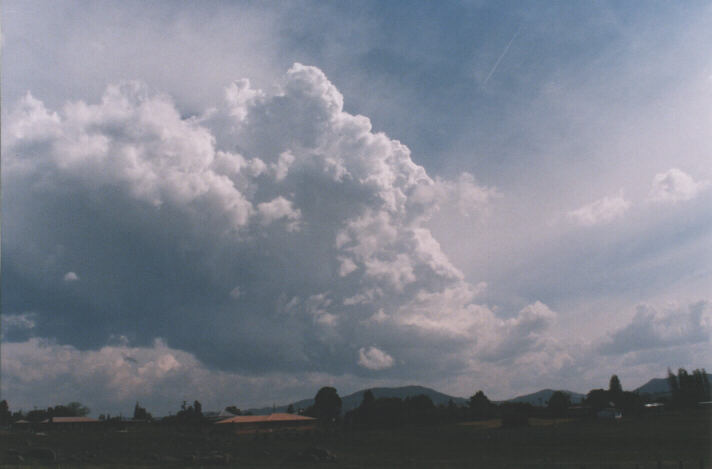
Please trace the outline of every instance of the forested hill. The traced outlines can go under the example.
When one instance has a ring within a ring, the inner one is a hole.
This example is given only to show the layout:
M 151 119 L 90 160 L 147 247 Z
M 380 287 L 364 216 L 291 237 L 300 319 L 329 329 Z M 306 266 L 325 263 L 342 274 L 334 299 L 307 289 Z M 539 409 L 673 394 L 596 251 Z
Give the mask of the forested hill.
M 445 405 L 451 400 L 458 406 L 467 405 L 467 399 L 448 395 L 424 386 L 410 385 L 399 387 L 383 387 L 371 388 L 375 398 L 387 398 L 394 397 L 403 399 L 423 394 L 429 397 L 436 406 Z M 555 390 L 549 389 L 544 389 L 533 393 L 514 397 L 503 402 L 516 402 L 527 403 L 537 406 L 545 406 Z M 654 378 L 633 391 L 640 394 L 663 395 L 671 393 L 667 378 Z M 342 412 L 347 412 L 358 407 L 362 401 L 364 392 L 369 389 L 363 389 L 342 397 Z M 286 412 L 288 405 L 279 405 L 281 406 L 249 409 L 251 413 L 259 415 L 275 412 Z M 313 397 L 291 403 L 294 410 L 305 409 L 314 403 Z M 579 403 L 585 398 L 585 394 L 570 391 L 561 390 L 569 395 L 573 404 Z M 707 377 L 712 384 L 712 378 L 708 372 Z
M 451 399 L 456 405 L 461 406 L 466 404 L 467 399 L 448 395 L 426 387 L 414 385 L 409 386 L 395 387 L 385 387 L 369 388 L 373 393 L 375 398 L 381 398 L 396 397 L 402 399 L 419 395 L 425 395 L 429 397 L 435 405 L 447 404 Z M 361 404 L 364 393 L 369 389 L 363 389 L 342 397 L 342 413 L 356 408 Z M 274 411 L 279 412 L 285 412 L 289 405 L 283 405 L 275 407 L 267 407 L 248 410 L 255 414 L 268 414 Z M 292 403 L 293 409 L 305 409 L 314 403 L 314 398 L 305 399 Z
M 546 406 L 551 396 L 557 390 L 545 389 L 529 394 L 515 397 L 504 402 L 527 403 L 536 406 Z M 571 403 L 575 404 L 579 403 L 584 399 L 585 395 L 567 390 L 560 390 L 564 393 L 570 396 Z
M 669 395 L 671 392 L 668 380 L 667 378 L 653 378 L 644 384 L 634 390 L 639 394 L 649 394 L 654 396 L 657 395 Z M 712 383 L 712 375 L 706 372 L 706 375 L 708 382 Z

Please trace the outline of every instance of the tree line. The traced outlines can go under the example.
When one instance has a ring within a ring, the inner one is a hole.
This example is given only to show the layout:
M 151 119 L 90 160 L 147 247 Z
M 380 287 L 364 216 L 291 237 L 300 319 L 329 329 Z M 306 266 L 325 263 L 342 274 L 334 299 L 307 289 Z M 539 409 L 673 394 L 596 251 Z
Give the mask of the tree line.
M 436 406 L 428 395 L 419 395 L 405 398 L 391 397 L 376 398 L 371 390 L 365 391 L 360 406 L 342 415 L 342 401 L 334 387 L 323 387 L 316 394 L 313 404 L 303 414 L 317 418 L 328 424 L 342 423 L 349 426 L 391 427 L 409 424 L 425 424 L 500 418 L 505 426 L 526 424 L 530 417 L 557 418 L 595 416 L 598 412 L 608 408 L 620 411 L 625 415 L 639 415 L 649 399 L 635 392 L 624 391 L 619 377 L 612 374 L 607 389 L 600 388 L 589 391 L 579 406 L 572 406 L 570 394 L 556 390 L 542 408 L 528 403 L 506 402 L 494 403 L 480 390 L 471 396 L 465 406 L 458 406 L 451 399 L 447 405 Z M 698 369 L 689 374 L 682 367 L 676 376 L 669 370 L 668 380 L 672 397 L 660 399 L 673 409 L 692 408 L 700 402 L 710 400 L 710 386 L 705 369 Z
M 564 418 L 573 413 L 570 394 L 556 390 L 542 408 L 527 403 L 505 402 L 494 403 L 480 390 L 471 396 L 464 407 L 457 405 L 451 400 L 445 405 L 436 406 L 428 395 L 419 395 L 404 398 L 392 397 L 376 398 L 371 390 L 365 391 L 360 406 L 342 414 L 342 400 L 335 388 L 327 386 L 319 389 L 311 406 L 300 413 L 316 418 L 328 425 L 342 424 L 355 426 L 390 427 L 408 424 L 426 424 L 501 418 L 505 425 L 518 425 L 526 422 L 529 417 L 554 418 Z M 679 368 L 677 375 L 668 369 L 667 381 L 670 391 L 669 396 L 657 399 L 673 409 L 691 408 L 702 402 L 711 400 L 711 388 L 705 369 L 697 369 L 689 373 L 683 368 Z M 622 411 L 624 415 L 635 415 L 642 412 L 647 397 L 634 392 L 624 391 L 617 375 L 612 375 L 607 388 L 593 389 L 587 393 L 578 409 L 591 415 L 608 407 Z M 89 415 L 90 409 L 78 402 L 25 412 L 21 411 L 10 412 L 7 401 L 2 400 L 0 404 L 0 425 L 8 425 L 19 420 L 25 420 L 36 423 L 55 417 L 79 417 Z M 200 423 L 206 421 L 200 401 L 196 400 L 191 404 L 184 400 L 177 414 L 162 418 L 163 423 Z M 133 416 L 134 420 L 151 421 L 154 417 L 136 401 Z M 248 415 L 235 406 L 228 406 L 224 410 L 233 415 Z M 99 420 L 112 420 L 112 416 L 101 414 Z M 295 413 L 294 405 L 289 405 L 287 412 Z

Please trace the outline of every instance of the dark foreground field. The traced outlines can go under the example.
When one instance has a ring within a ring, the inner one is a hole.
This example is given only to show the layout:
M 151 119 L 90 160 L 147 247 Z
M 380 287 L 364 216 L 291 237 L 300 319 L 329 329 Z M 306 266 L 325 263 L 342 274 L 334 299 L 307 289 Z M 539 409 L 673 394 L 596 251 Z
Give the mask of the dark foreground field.
M 234 436 L 228 435 L 212 435 L 199 431 L 186 431 L 156 426 L 122 432 L 115 431 L 71 432 L 47 431 L 45 436 L 24 432 L 5 432 L 0 437 L 3 467 L 40 466 L 87 467 L 190 466 L 227 465 L 233 467 L 391 467 L 557 468 L 679 468 L 711 468 L 711 412 L 699 410 L 611 421 L 559 421 L 533 420 L 531 427 L 513 428 L 496 428 L 497 422 L 479 422 L 468 425 L 457 424 L 423 427 L 409 427 L 390 430 L 358 430 L 323 432 L 307 435 Z M 304 450 L 315 447 L 328 450 L 329 454 L 314 451 L 314 456 Z M 308 458 L 323 459 L 319 462 L 299 462 Z M 56 463 L 44 459 L 56 456 Z

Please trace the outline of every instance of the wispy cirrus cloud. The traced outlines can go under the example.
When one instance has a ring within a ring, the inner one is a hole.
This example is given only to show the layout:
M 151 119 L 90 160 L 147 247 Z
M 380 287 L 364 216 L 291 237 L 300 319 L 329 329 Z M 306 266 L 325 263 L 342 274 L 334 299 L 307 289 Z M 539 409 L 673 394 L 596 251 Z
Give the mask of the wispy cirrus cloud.
M 622 217 L 631 206 L 631 202 L 625 199 L 622 192 L 615 196 L 607 196 L 567 213 L 569 219 L 582 226 L 591 226 L 610 223 L 616 219 Z

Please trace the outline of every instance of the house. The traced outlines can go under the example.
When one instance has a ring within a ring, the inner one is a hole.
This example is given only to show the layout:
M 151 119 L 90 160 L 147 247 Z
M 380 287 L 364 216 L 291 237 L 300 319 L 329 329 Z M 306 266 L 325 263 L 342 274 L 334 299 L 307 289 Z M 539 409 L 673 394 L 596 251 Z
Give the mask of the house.
M 285 413 L 275 413 L 268 415 L 235 416 L 216 422 L 215 425 L 219 425 L 221 429 L 240 434 L 251 433 L 273 432 L 288 431 L 303 431 L 316 429 L 317 419 L 305 416 Z

